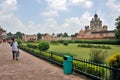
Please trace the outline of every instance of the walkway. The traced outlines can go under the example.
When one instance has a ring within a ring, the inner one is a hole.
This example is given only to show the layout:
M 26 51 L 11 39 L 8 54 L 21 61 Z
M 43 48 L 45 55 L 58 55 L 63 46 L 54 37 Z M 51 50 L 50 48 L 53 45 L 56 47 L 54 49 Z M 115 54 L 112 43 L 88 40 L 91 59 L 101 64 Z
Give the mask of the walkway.
M 21 50 L 20 51 L 20 57 L 18 61 L 13 61 L 11 55 L 12 57 L 11 49 L 10 45 L 6 43 L 1 43 L 0 46 L 0 80 L 86 80 L 85 77 L 76 75 L 75 74 L 69 75 L 65 75 L 63 72 L 62 68 L 60 68 L 45 61 L 41 59 L 39 59 Z

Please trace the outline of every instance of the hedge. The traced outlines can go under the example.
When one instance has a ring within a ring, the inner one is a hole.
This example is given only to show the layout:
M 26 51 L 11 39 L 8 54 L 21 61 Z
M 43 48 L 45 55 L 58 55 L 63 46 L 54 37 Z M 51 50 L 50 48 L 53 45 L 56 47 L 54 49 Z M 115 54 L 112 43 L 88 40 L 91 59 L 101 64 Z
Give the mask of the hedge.
M 96 76 L 100 77 L 104 76 L 105 73 L 104 68 L 90 64 L 85 63 L 88 65 L 86 67 L 85 64 L 83 62 L 75 61 L 74 59 L 73 63 L 73 67 L 80 70 L 93 75 Z M 50 58 L 51 56 L 49 53 L 43 52 L 40 54 L 39 51 L 40 50 L 35 50 L 31 48 L 29 48 L 25 46 L 21 46 L 19 47 L 29 52 L 34 52 L 34 54 L 38 54 L 41 55 L 47 58 Z M 55 54 L 53 54 L 52 59 L 58 62 L 63 63 L 63 57 Z M 92 65 L 92 66 L 91 67 L 91 65 Z
M 64 43 L 62 42 L 67 41 L 69 43 L 85 43 L 98 44 L 109 44 L 116 45 L 120 45 L 120 41 L 118 40 L 59 40 L 55 42 L 60 43 Z

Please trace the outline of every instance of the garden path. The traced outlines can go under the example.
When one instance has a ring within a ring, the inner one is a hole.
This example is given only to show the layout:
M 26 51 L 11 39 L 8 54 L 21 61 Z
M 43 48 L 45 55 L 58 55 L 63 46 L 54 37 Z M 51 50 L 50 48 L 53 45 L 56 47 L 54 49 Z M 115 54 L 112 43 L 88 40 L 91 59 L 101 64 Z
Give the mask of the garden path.
M 1 43 L 0 46 L 0 80 L 88 80 L 85 77 L 75 74 L 74 73 L 70 75 L 66 75 L 63 73 L 63 69 L 54 65 L 51 64 L 41 59 L 35 57 L 21 50 L 20 51 L 20 56 L 18 61 L 12 60 L 12 56 L 11 49 L 10 45 L 7 43 Z

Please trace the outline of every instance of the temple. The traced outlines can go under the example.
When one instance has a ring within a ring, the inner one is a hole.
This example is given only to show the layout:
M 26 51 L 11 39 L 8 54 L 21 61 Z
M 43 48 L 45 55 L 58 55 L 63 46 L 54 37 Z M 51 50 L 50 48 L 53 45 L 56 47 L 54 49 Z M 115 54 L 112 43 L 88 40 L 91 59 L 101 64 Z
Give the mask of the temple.
M 77 39 L 114 39 L 115 34 L 114 31 L 114 30 L 109 31 L 108 28 L 109 27 L 105 25 L 103 26 L 102 27 L 102 22 L 96 13 L 95 15 L 94 13 L 94 18 L 92 18 L 91 22 L 90 20 L 90 25 L 89 26 L 85 26 L 85 30 L 81 29 L 78 34 L 77 37 Z

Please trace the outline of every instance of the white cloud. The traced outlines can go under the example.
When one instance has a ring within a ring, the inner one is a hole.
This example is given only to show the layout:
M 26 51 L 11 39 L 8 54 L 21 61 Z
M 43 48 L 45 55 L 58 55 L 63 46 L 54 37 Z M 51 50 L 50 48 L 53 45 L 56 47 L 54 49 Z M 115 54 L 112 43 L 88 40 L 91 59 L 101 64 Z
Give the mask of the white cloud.
M 41 12 L 42 17 L 43 16 L 52 17 L 58 16 L 58 12 L 54 10 L 48 10 L 50 11 Z
M 16 4 L 17 6 L 17 1 L 15 0 L 6 0 L 0 4 L 0 6 L 1 6 L 3 10 L 7 11 L 16 10 L 17 9 Z
M 90 1 L 86 1 L 85 3 L 85 7 L 89 8 L 92 7 L 93 3 Z
M 82 7 L 80 6 L 87 8 L 91 8 L 93 4 L 94 3 L 90 0 L 46 0 L 47 4 L 48 4 L 45 11 L 41 12 L 42 17 L 43 16 L 45 16 L 49 17 L 47 16 L 51 17 L 58 16 L 60 11 L 64 11 L 68 10 L 70 6 L 75 5 L 73 6 L 78 6 Z
M 48 6 L 48 8 L 55 10 L 57 10 L 60 11 L 58 10 L 62 11 L 67 10 L 67 0 L 47 0 Z
M 22 23 L 14 14 L 10 13 L 6 13 L 4 16 L 4 14 L 0 14 L 0 18 L 1 26 L 2 26 L 9 31 L 14 32 L 15 32 L 22 29 L 22 26 L 24 26 Z M 24 29 L 23 28 L 23 30 L 24 30 Z
M 92 1 L 88 0 L 69 0 L 71 5 L 73 5 L 80 6 L 88 8 L 92 7 L 93 4 Z
M 116 11 L 120 13 L 120 1 L 116 0 L 108 0 L 107 5 L 109 7 L 114 11 Z
M 40 13 L 42 16 L 53 17 L 59 16 L 59 13 L 57 12 L 62 11 L 66 11 L 68 9 L 67 4 L 67 0 L 46 0 L 46 1 L 48 5 L 46 8 L 46 10 Z
M 77 32 L 81 29 L 84 29 L 84 26 L 89 25 L 91 17 L 92 17 L 89 12 L 85 12 L 82 16 L 78 17 L 73 17 L 65 19 L 65 22 L 59 27 L 62 28 L 58 30 L 65 29 L 61 31 L 66 32 L 70 34 L 73 34 Z
M 88 21 L 90 21 L 93 16 L 90 16 L 92 15 L 88 12 L 85 12 L 81 17 L 81 21 L 84 23 L 88 23 Z
M 17 6 L 17 1 L 15 0 L 3 0 L 5 1 L 1 2 L 0 7 L 1 7 L 0 14 L 0 20 L 1 24 L 0 25 L 2 26 L 9 31 L 15 32 L 19 29 L 20 29 L 21 26 L 23 26 L 22 22 L 12 13 L 11 12 L 11 11 L 16 10 Z
M 50 18 L 46 20 L 45 23 L 46 24 L 42 24 L 46 27 L 50 27 L 45 29 L 49 29 L 52 28 L 53 30 L 51 31 L 54 31 L 54 27 L 55 29 L 57 27 L 57 23 L 54 19 Z
M 11 12 L 14 10 L 16 10 L 17 6 L 17 1 L 15 0 L 7 0 L 3 1 L 0 5 L 2 6 L 0 6 L 2 10 L 0 10 L 0 23 L 2 24 L 0 24 L 3 28 L 7 30 L 7 32 L 17 33 L 15 32 L 20 31 L 24 33 L 36 33 L 34 32 L 38 29 L 36 29 L 36 26 L 33 22 L 32 24 L 32 20 L 30 23 L 29 21 L 27 25 L 24 25 L 20 19 L 16 16 L 15 17 L 14 13 Z M 38 24 L 37 26 L 39 26 Z
M 78 17 L 72 17 L 67 19 L 66 19 L 64 24 L 61 26 L 68 28 L 72 26 L 73 27 L 78 26 L 80 23 L 80 18 Z
M 90 13 L 89 12 L 85 12 L 81 17 L 73 17 L 67 18 L 65 19 L 63 24 L 59 25 L 58 24 L 55 20 L 51 18 L 52 19 L 48 19 L 44 22 L 46 23 L 42 25 L 42 29 L 44 32 L 53 33 L 53 32 L 56 33 L 62 33 L 67 32 L 69 34 L 73 34 L 77 32 L 82 28 L 84 29 L 84 26 L 89 25 L 91 17 Z
M 109 10 L 110 8 L 109 18 L 104 18 L 106 19 L 106 23 L 108 23 L 109 27 L 109 29 L 113 30 L 114 28 L 115 30 L 115 20 L 119 15 L 120 17 L 120 1 L 118 0 L 108 0 L 106 4 L 108 7 Z M 105 15 L 108 16 L 108 14 Z

